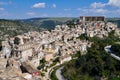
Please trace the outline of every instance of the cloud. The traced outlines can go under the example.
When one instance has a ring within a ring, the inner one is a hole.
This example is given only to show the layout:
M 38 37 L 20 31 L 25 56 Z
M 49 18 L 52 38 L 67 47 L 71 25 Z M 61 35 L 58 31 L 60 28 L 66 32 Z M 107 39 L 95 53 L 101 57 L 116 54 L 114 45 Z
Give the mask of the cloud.
M 52 8 L 56 8 L 56 4 L 52 4 Z
M 120 15 L 120 9 L 119 8 L 108 10 L 110 9 L 104 8 L 78 8 L 74 10 L 81 12 L 80 13 L 82 14 L 78 14 L 79 17 L 79 15 L 83 16 L 81 15 L 92 16 L 92 15 L 95 16 L 101 16 L 102 15 L 108 17 L 119 17 Z
M 47 17 L 49 16 L 45 13 L 41 15 L 43 16 L 41 17 Z
M 94 15 L 98 16 L 99 15 L 103 15 L 109 17 L 114 17 L 118 16 L 119 18 L 120 14 L 120 0 L 107 0 L 109 1 L 105 3 L 101 2 L 95 2 L 90 5 L 88 6 L 90 7 L 78 8 L 75 10 L 81 12 L 82 15 Z
M 5 9 L 4 8 L 0 8 L 0 11 L 4 11 Z
M 37 14 L 33 12 L 28 12 L 27 15 L 31 16 L 35 16 Z
M 119 17 L 120 15 L 120 9 L 118 8 L 119 9 L 112 10 L 108 10 L 107 13 L 105 13 L 106 16 L 111 17 Z
M 104 9 L 95 9 L 95 12 L 93 13 L 97 13 L 104 14 L 108 12 L 108 10 Z
M 97 2 L 99 3 L 95 2 L 91 4 L 91 7 L 94 8 L 102 8 L 106 6 L 106 3 Z
M 44 3 L 37 3 L 32 6 L 32 8 L 45 8 L 46 7 L 46 3 L 42 2 Z
M 120 9 L 120 0 L 109 0 L 108 5 L 115 6 L 115 7 L 119 7 Z
M 4 5 L 11 4 L 13 3 L 10 1 L 8 2 L 0 2 L 0 5 Z
M 91 4 L 91 7 L 94 8 L 102 8 L 106 6 L 111 6 L 120 8 L 120 0 L 109 0 L 107 3 L 95 2 Z
M 64 9 L 64 11 L 71 11 L 71 9 L 69 7 L 68 9 Z
M 80 11 L 81 11 L 85 8 L 78 8 L 75 10 Z
M 108 13 L 108 10 L 106 9 L 98 8 L 100 9 L 92 8 L 79 8 L 75 10 L 82 12 L 80 13 L 89 14 L 101 14 L 102 15 Z

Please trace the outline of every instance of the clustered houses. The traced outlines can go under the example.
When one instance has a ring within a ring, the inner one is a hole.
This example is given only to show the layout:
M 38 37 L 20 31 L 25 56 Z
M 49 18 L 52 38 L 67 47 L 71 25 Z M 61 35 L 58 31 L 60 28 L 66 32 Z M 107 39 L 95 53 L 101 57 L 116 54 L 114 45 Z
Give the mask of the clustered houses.
M 101 38 L 105 36 L 108 36 L 108 32 L 112 31 L 117 29 L 117 26 L 115 24 L 109 23 L 105 23 L 104 21 L 100 21 L 100 18 L 99 21 L 83 21 L 81 20 L 79 24 L 75 25 L 70 27 L 66 25 L 57 25 L 54 30 L 49 31 L 37 32 L 30 32 L 22 34 L 10 39 L 9 41 L 9 45 L 7 41 L 3 41 L 2 46 L 3 44 L 3 54 L 1 54 L 1 58 L 0 59 L 2 62 L 0 62 L 0 73 L 1 71 L 0 77 L 3 78 L 1 75 L 5 75 L 4 76 L 5 79 L 16 80 L 17 78 L 20 80 L 36 80 L 40 77 L 37 76 L 40 75 L 39 71 L 37 71 L 37 67 L 39 66 L 40 62 L 40 60 L 45 59 L 45 61 L 50 62 L 56 58 L 58 56 L 61 58 L 59 59 L 61 64 L 66 61 L 68 61 L 72 59 L 71 55 L 76 53 L 77 51 L 81 51 L 81 54 L 84 55 L 87 51 L 87 47 L 90 47 L 92 43 L 86 40 L 81 40 L 76 37 L 78 37 L 82 34 L 85 34 L 90 37 L 97 36 Z M 7 72 L 13 71 L 13 67 L 14 69 L 14 74 L 9 74 L 9 75 L 4 71 L 8 70 Z M 92 20 L 91 16 L 90 19 Z M 94 19 L 97 20 L 97 18 Z M 103 20 L 102 18 L 101 20 Z
M 115 35 L 119 37 L 120 39 L 120 29 L 118 27 L 115 31 Z

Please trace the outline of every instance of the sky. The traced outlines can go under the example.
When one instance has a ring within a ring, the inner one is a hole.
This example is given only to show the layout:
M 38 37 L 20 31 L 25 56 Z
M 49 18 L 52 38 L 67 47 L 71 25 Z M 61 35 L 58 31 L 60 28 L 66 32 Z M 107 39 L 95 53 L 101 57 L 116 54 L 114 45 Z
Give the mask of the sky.
M 114 17 L 120 17 L 120 0 L 0 0 L 0 19 L 25 19 L 29 18 L 46 17 L 71 17 L 88 16 L 97 16 Z

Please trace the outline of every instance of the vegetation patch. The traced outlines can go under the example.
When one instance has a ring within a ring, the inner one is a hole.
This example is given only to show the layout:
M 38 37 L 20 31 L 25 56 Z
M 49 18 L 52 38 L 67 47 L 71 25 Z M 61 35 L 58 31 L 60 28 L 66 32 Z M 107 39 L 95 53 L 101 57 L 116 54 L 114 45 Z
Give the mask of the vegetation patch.
M 116 55 L 120 57 L 120 44 L 113 44 L 111 47 L 111 51 Z
M 82 55 L 78 57 L 79 58 L 66 64 L 63 70 L 62 69 L 63 76 L 69 80 L 95 80 L 108 79 L 106 80 L 113 79 L 119 79 L 120 73 L 120 61 L 117 60 L 111 57 L 104 49 L 105 46 L 109 44 L 113 44 L 118 41 L 120 40 L 118 38 L 114 36 L 114 32 L 113 30 L 110 34 L 109 32 L 109 36 L 101 39 L 101 38 L 96 37 L 90 38 L 85 35 L 83 35 L 79 37 L 81 39 L 85 39 L 93 42 L 93 45 L 92 43 L 91 48 L 88 48 L 88 51 L 86 55 Z
M 53 70 L 50 76 L 51 78 L 51 80 L 58 80 L 57 76 L 56 78 L 56 72 L 58 68 L 59 70 L 59 67 L 55 67 L 57 68 L 54 68 L 54 72 Z

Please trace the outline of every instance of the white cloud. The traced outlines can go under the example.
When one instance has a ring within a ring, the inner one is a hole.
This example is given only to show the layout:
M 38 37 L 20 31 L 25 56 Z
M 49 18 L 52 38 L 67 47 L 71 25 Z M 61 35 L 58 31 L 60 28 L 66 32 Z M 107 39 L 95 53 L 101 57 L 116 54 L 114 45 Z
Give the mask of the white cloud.
M 108 10 L 106 9 L 98 8 L 100 9 L 92 8 L 78 8 L 77 10 L 81 12 L 81 13 L 88 14 L 96 14 L 94 15 L 98 14 L 102 14 L 101 15 L 108 13 Z
M 0 2 L 0 5 L 4 5 L 11 4 L 13 3 L 10 1 L 8 2 Z
M 78 8 L 78 11 L 82 13 L 78 15 L 85 15 L 92 16 L 90 15 L 97 16 L 101 16 L 102 15 L 108 17 L 119 17 L 120 15 L 120 9 L 119 8 L 117 9 L 111 10 L 100 8 L 96 9 L 92 8 Z
M 45 13 L 41 15 L 43 16 L 41 17 L 47 17 L 49 16 Z
M 64 9 L 64 11 L 71 11 L 71 9 L 69 7 L 68 9 Z
M 46 3 L 37 3 L 33 5 L 32 8 L 45 8 L 46 7 Z
M 85 8 L 78 8 L 75 10 L 80 11 L 81 11 Z
M 120 9 L 120 0 L 109 0 L 108 5 L 115 6 L 115 7 L 119 7 Z
M 34 12 L 28 12 L 27 15 L 31 16 L 35 16 L 37 14 Z
M 95 2 L 91 4 L 91 7 L 94 8 L 102 8 L 106 6 L 106 4 L 105 3 L 97 2 L 99 3 Z
M 4 8 L 0 8 L 0 11 L 4 11 L 5 9 Z
M 108 10 L 104 9 L 95 9 L 95 13 L 97 13 L 104 14 L 108 12 Z
M 56 8 L 56 4 L 52 4 L 52 8 Z
M 91 7 L 94 8 L 102 8 L 109 5 L 110 6 L 112 6 L 120 8 L 120 0 L 109 0 L 107 3 L 95 2 L 91 4 Z
M 100 2 L 96 2 L 92 3 L 89 7 L 81 8 L 77 8 L 76 10 L 80 12 L 81 12 L 82 15 L 98 15 L 96 16 L 101 15 L 103 15 L 109 17 L 114 17 L 118 16 L 119 18 L 120 14 L 120 0 L 108 0 L 108 2 L 104 3 Z M 113 8 L 110 7 L 115 7 Z M 110 8 L 107 8 L 108 7 Z
M 108 13 L 104 14 L 109 17 L 119 17 L 120 15 L 120 10 L 118 9 L 114 10 L 110 10 L 106 12 Z

